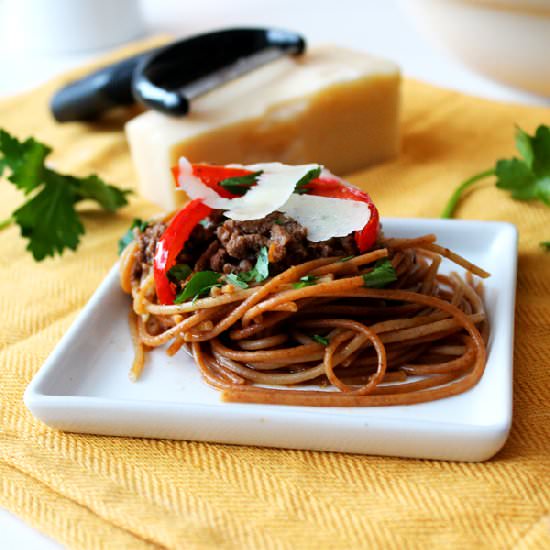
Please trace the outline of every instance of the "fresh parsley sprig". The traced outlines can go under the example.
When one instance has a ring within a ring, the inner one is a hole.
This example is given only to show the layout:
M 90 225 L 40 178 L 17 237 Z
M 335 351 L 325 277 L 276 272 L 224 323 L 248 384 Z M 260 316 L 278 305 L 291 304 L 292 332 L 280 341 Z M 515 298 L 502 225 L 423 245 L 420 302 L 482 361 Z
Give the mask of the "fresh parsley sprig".
M 28 240 L 27 250 L 31 252 L 36 261 L 42 261 L 45 257 L 63 253 L 66 248 L 76 250 L 80 241 L 80 237 L 85 231 L 76 208 L 77 203 L 86 199 L 94 200 L 105 210 L 112 212 L 127 204 L 127 195 L 131 192 L 107 184 L 95 174 L 82 178 L 61 174 L 47 167 L 45 162 L 52 149 L 48 146 L 32 138 L 21 141 L 0 128 L 0 177 L 7 171 L 7 179 L 29 198 L 22 206 L 14 211 L 9 218 L 0 222 L 0 229 L 4 229 L 14 223 L 19 225 L 22 236 Z
M 494 167 L 469 178 L 456 189 L 441 214 L 441 218 L 452 218 L 464 192 L 477 182 L 491 176 L 496 176 L 496 187 L 510 191 L 513 198 L 520 200 L 539 200 L 550 207 L 550 127 L 541 124 L 532 136 L 527 133 L 520 128 L 516 128 L 515 142 L 520 158 L 502 159 L 497 161 Z

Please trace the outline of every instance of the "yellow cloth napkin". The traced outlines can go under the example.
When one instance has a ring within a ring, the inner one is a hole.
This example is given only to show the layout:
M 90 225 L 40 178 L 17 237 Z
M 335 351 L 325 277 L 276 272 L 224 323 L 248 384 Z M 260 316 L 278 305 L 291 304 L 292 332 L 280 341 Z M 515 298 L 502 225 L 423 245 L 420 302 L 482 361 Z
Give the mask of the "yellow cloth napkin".
M 516 202 L 487 182 L 468 197 L 458 213 L 461 218 L 508 220 L 517 224 L 521 235 L 517 300 L 513 428 L 507 445 L 493 460 L 479 465 L 173 441 L 161 441 L 66 434 L 53 431 L 33 418 L 21 401 L 25 388 L 116 259 L 116 242 L 133 217 L 148 217 L 156 209 L 138 198 L 116 216 L 93 210 L 85 215 L 87 232 L 77 253 L 34 264 L 16 227 L 1 233 L 0 265 L 2 326 L 0 333 L 0 503 L 34 526 L 73 548 L 298 548 L 550 548 L 550 376 L 550 253 L 543 253 L 537 242 L 550 239 L 550 209 L 541 205 Z M 369 190 L 384 216 L 437 217 L 452 188 L 463 178 L 491 166 L 496 158 L 513 154 L 514 123 L 531 132 L 540 122 L 550 123 L 549 109 L 493 103 L 411 81 L 404 82 L 403 145 L 399 160 L 355 175 L 351 180 Z M 0 125 L 22 138 L 31 135 L 54 146 L 56 166 L 74 175 L 95 172 L 119 186 L 133 186 L 133 172 L 119 120 L 100 125 L 54 124 L 46 105 L 54 89 L 68 79 L 67 75 L 31 92 L 0 103 Z M 19 193 L 3 180 L 0 184 L 0 220 L 7 216 L 22 200 Z

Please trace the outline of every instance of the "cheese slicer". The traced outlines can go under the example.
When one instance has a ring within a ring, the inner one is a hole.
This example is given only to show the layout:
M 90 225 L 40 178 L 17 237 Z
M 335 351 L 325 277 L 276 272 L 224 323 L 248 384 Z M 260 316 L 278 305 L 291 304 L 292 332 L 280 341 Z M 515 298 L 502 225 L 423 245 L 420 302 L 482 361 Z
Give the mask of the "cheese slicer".
M 173 116 L 183 116 L 189 112 L 192 100 L 225 83 L 286 55 L 300 55 L 306 50 L 306 41 L 301 35 L 287 30 L 256 28 L 234 28 L 197 35 L 128 58 L 103 68 L 65 86 L 54 94 L 50 105 L 53 116 L 59 122 L 96 120 L 112 109 L 131 105 L 137 102 L 148 108 L 158 110 Z

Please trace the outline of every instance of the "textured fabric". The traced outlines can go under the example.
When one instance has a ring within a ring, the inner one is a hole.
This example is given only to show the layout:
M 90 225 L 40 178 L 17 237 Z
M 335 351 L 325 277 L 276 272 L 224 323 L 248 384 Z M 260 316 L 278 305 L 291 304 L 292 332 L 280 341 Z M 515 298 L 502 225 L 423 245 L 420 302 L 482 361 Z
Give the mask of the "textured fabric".
M 470 464 L 242 447 L 202 443 L 116 438 L 57 433 L 35 420 L 22 404 L 23 391 L 116 259 L 116 242 L 132 218 L 152 215 L 156 209 L 135 197 L 130 206 L 114 216 L 91 209 L 85 216 L 86 233 L 79 251 L 35 265 L 15 227 L 1 233 L 0 265 L 2 326 L 0 333 L 0 504 L 71 548 L 280 548 L 550 548 L 550 399 L 550 255 L 539 248 L 538 241 L 550 239 L 550 209 L 541 205 L 519 203 L 487 182 L 470 194 L 457 214 L 463 218 L 506 220 L 516 223 L 521 233 L 517 301 L 513 428 L 507 445 L 488 463 Z M 491 166 L 497 157 L 512 155 L 514 123 L 531 132 L 540 122 L 550 123 L 548 109 L 493 103 L 411 81 L 404 82 L 402 153 L 397 161 L 355 175 L 350 179 L 369 191 L 385 216 L 437 217 L 453 186 L 465 177 Z M 47 100 L 63 79 L 58 79 L 40 89 L 0 103 L 0 125 L 22 137 L 32 135 L 54 146 L 56 165 L 63 171 L 82 175 L 94 171 L 117 185 L 133 186 L 133 173 L 119 119 L 100 125 L 54 124 L 47 113 Z M 9 183 L 0 182 L 0 219 L 6 217 L 22 200 Z

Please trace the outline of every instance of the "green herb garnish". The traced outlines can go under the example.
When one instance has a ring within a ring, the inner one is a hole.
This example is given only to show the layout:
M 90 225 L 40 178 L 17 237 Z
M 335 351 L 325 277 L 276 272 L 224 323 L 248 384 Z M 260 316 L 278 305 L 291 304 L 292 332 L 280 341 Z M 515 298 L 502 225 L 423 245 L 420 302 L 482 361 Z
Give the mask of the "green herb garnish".
M 318 343 L 319 343 L 325 346 L 328 346 L 329 342 L 329 340 L 325 337 L 316 334 L 312 336 L 312 339 Z
M 311 275 L 307 275 L 300 278 L 299 281 L 292 284 L 293 288 L 297 289 L 309 286 L 315 285 L 319 277 Z
M 318 167 L 307 172 L 297 183 L 294 192 L 298 194 L 304 194 L 308 192 L 307 185 L 314 179 L 319 178 L 321 171 L 322 167 Z
M 391 262 L 386 258 L 376 262 L 373 269 L 370 272 L 363 275 L 364 283 L 366 287 L 375 288 L 383 288 L 388 284 L 397 280 L 396 273 Z
M 212 271 L 201 271 L 194 274 L 181 292 L 177 295 L 174 303 L 179 304 L 190 299 L 195 300 L 201 296 L 208 294 L 212 288 L 221 286 L 220 280 L 221 276 L 220 274 Z
M 269 276 L 269 269 L 268 252 L 267 247 L 261 247 L 255 266 L 250 271 L 234 274 L 226 275 L 225 278 L 232 284 L 240 288 L 248 288 L 248 283 L 253 281 L 257 282 L 261 282 Z
M 127 204 L 127 195 L 131 192 L 107 184 L 95 174 L 82 178 L 64 175 L 46 167 L 45 160 L 52 150 L 49 146 L 30 138 L 20 141 L 5 131 L 0 129 L 0 177 L 7 168 L 9 174 L 7 179 L 30 198 L 7 219 L 0 222 L 0 229 L 4 229 L 13 223 L 20 225 L 21 235 L 28 240 L 27 250 L 31 252 L 36 261 L 42 261 L 45 257 L 60 254 L 66 249 L 76 250 L 85 231 L 75 206 L 80 200 L 91 199 L 97 202 L 103 209 L 112 212 Z
M 118 254 L 120 255 L 125 248 L 134 240 L 134 234 L 133 229 L 137 227 L 142 233 L 147 228 L 148 222 L 140 219 L 136 217 L 132 222 L 130 227 L 123 236 L 119 239 L 118 244 Z
M 225 276 L 225 278 L 229 283 L 238 288 L 246 289 L 249 285 L 248 286 L 247 282 L 241 279 L 241 274 L 233 274 L 233 273 Z
M 187 264 L 175 264 L 167 273 L 167 278 L 172 282 L 176 284 L 178 282 L 186 279 L 192 272 L 191 267 Z
M 355 257 L 354 255 L 350 255 L 340 259 L 340 262 L 346 262 L 354 258 Z
M 243 273 L 239 274 L 242 280 L 246 282 L 250 282 L 254 280 L 256 282 L 261 282 L 268 278 L 269 274 L 269 269 L 268 250 L 265 246 L 260 249 L 256 263 L 254 267 L 248 272 Z
M 550 241 L 543 241 L 539 243 L 540 245 L 545 251 L 549 252 L 550 250 Z
M 540 125 L 533 136 L 529 135 L 520 128 L 516 129 L 515 144 L 521 158 L 502 159 L 497 161 L 494 168 L 489 169 L 471 177 L 465 181 L 456 189 L 442 213 L 441 218 L 452 218 L 464 191 L 477 182 L 487 177 L 496 176 L 496 187 L 510 191 L 513 198 L 520 200 L 539 200 L 550 207 L 550 126 Z
M 218 184 L 223 187 L 233 194 L 241 196 L 245 194 L 251 187 L 255 185 L 259 176 L 264 172 L 262 171 L 258 171 L 251 174 L 246 175 L 242 176 L 237 176 L 224 179 Z

